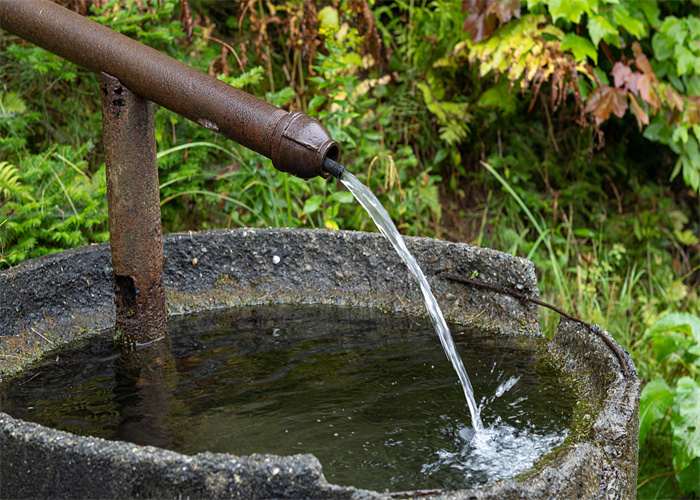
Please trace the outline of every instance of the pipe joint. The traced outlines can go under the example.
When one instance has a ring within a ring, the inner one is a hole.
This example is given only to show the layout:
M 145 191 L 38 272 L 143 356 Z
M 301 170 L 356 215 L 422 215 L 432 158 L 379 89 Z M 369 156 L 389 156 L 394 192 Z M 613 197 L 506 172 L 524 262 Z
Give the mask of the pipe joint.
M 330 175 L 323 169 L 324 161 L 327 157 L 335 161 L 339 160 L 339 144 L 331 138 L 327 129 L 315 119 L 299 111 L 291 111 L 279 121 L 273 133 L 271 144 L 270 156 L 276 169 L 289 173 L 303 179 L 309 179 L 319 175 L 326 178 Z

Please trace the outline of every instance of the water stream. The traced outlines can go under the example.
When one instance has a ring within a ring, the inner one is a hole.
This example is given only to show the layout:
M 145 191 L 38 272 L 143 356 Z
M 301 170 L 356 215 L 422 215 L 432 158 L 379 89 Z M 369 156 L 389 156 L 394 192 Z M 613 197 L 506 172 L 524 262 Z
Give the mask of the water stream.
M 459 378 L 469 409 L 473 428 L 477 434 L 484 429 L 480 416 L 480 410 L 475 401 L 474 392 L 468 376 L 461 359 L 456 350 L 455 345 L 441 310 L 421 269 L 413 256 L 408 250 L 401 236 L 388 213 L 371 191 L 352 174 L 346 171 L 340 179 L 370 215 L 381 232 L 392 244 L 402 260 L 419 283 L 430 316 L 443 348 Z

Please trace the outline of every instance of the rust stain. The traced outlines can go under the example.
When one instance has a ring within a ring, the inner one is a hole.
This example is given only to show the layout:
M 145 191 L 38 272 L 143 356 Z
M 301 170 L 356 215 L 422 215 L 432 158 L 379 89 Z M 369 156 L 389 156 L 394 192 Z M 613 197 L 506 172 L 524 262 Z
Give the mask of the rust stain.
M 105 150 L 110 244 L 114 274 L 114 284 L 117 327 L 127 346 L 136 347 L 164 337 L 167 331 L 165 300 L 162 274 L 163 270 L 163 250 L 155 135 L 152 103 L 130 91 L 116 78 L 103 73 L 99 76 L 103 115 L 103 137 Z

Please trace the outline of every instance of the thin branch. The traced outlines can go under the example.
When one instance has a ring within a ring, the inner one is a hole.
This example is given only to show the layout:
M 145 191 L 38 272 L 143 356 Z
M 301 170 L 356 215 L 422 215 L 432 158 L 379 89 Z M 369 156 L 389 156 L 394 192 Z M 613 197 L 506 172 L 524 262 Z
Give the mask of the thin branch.
M 647 483 L 655 479 L 662 477 L 673 475 L 675 474 L 675 471 L 667 471 L 669 472 L 660 473 L 650 477 L 645 480 L 641 483 L 637 485 L 637 489 L 641 488 L 643 486 Z
M 620 364 L 622 373 L 626 378 L 628 375 L 628 370 L 623 355 L 611 339 L 593 325 L 570 315 L 550 304 L 526 295 L 516 291 L 499 286 L 472 279 L 468 279 L 452 273 L 443 272 L 439 275 L 446 279 L 481 288 L 508 295 L 551 309 L 567 319 L 581 324 L 601 339 L 614 353 Z

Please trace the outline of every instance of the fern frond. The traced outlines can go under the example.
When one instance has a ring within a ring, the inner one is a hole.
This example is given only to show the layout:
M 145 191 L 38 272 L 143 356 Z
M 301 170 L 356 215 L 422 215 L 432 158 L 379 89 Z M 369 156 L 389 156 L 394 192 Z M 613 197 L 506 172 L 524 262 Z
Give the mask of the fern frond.
M 29 194 L 27 186 L 22 181 L 19 170 L 16 166 L 9 163 L 9 162 L 4 161 L 0 163 L 0 198 L 22 198 L 34 201 L 34 198 Z

